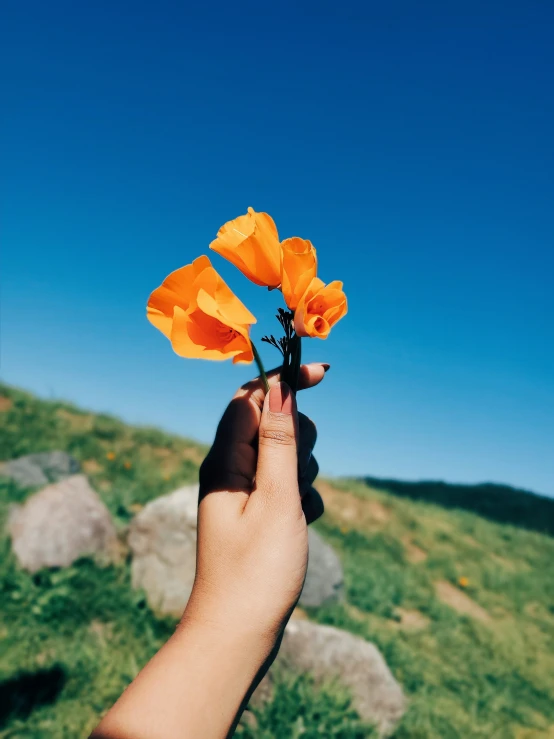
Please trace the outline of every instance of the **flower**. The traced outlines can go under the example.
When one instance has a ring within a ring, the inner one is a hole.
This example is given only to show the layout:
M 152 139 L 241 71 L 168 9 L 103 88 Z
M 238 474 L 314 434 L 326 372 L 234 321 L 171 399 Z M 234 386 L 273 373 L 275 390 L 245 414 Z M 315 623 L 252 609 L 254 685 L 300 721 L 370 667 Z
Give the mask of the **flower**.
M 469 584 L 469 580 L 468 577 L 464 576 L 461 576 L 458 581 L 459 585 L 463 588 L 467 588 Z
M 231 262 L 247 277 L 257 285 L 275 288 L 281 284 L 281 246 L 279 242 L 277 229 L 273 220 L 267 213 L 258 213 L 249 207 L 246 214 L 226 223 L 219 230 L 216 239 L 210 244 L 210 248 Z
M 249 326 L 257 321 L 230 289 L 212 266 L 207 256 L 201 256 L 192 263 L 172 272 L 150 296 L 147 307 L 147 316 L 151 323 L 170 339 L 174 351 L 182 357 L 222 360 L 233 357 L 233 363 L 253 361 L 253 353 L 249 333 Z
M 285 301 L 290 310 L 295 310 L 302 296 L 317 273 L 317 262 L 316 251 L 311 242 L 297 237 L 293 237 L 285 240 L 281 243 L 282 255 L 281 287 Z
M 346 296 L 342 289 L 343 283 L 337 280 L 326 285 L 319 278 L 314 277 L 301 298 L 297 306 L 294 317 L 294 328 L 299 337 L 314 337 L 326 339 L 333 325 L 347 313 L 347 301 Z
M 129 461 L 125 461 L 123 465 L 126 470 L 130 470 L 132 466 L 131 462 Z
M 106 458 L 111 461 L 113 461 L 114 460 L 116 456 L 114 452 L 112 451 L 111 451 L 106 454 Z

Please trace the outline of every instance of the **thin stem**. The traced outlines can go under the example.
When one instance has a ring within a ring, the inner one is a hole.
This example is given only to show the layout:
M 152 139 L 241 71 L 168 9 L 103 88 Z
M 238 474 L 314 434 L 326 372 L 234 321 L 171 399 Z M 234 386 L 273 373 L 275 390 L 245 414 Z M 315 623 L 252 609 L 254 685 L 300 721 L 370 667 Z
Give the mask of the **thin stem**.
M 258 352 L 256 347 L 253 342 L 251 342 L 254 358 L 258 367 L 259 373 L 261 379 L 266 393 L 270 392 L 269 391 L 269 385 L 268 380 L 263 364 L 262 360 Z
M 294 381 L 294 392 L 296 393 L 298 390 L 300 369 L 301 363 L 301 337 L 296 335 L 295 348 L 295 354 L 294 375 L 293 373 Z

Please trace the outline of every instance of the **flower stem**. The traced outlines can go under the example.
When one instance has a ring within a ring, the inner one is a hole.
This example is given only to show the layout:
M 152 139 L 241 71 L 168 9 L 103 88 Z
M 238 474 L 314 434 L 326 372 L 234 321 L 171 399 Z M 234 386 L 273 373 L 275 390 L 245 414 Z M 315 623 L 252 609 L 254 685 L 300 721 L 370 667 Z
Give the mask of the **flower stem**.
M 268 380 L 263 363 L 259 354 L 253 342 L 251 342 L 254 358 L 256 362 L 259 371 L 260 379 L 261 379 L 266 393 L 270 392 L 269 391 L 269 385 Z

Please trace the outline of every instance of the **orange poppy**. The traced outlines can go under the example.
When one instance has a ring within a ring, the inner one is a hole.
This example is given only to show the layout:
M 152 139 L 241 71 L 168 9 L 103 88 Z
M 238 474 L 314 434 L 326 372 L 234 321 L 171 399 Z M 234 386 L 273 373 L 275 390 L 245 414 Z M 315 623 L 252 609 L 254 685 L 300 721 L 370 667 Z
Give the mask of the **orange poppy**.
M 311 242 L 297 237 L 285 239 L 281 244 L 282 252 L 282 272 L 281 287 L 286 304 L 291 310 L 295 310 L 301 298 L 317 273 L 317 262 L 316 251 Z
M 294 315 L 294 328 L 299 337 L 315 337 L 323 339 L 327 338 L 332 327 L 336 323 L 347 313 L 347 301 L 346 296 L 342 289 L 343 283 L 337 280 L 326 285 L 319 278 L 315 277 L 311 281 L 308 287 L 299 302 Z
M 212 266 L 207 256 L 201 256 L 192 263 L 172 272 L 150 296 L 147 307 L 147 316 L 151 323 L 170 339 L 174 351 L 182 357 L 224 360 L 232 357 L 234 363 L 248 363 L 254 359 L 249 333 L 249 325 L 256 323 L 256 319 L 230 289 Z
M 248 213 L 224 224 L 219 230 L 216 239 L 210 244 L 210 248 L 231 262 L 247 277 L 257 285 L 275 288 L 281 284 L 281 247 L 276 226 L 271 216 L 264 212 L 257 213 L 252 208 L 248 208 Z

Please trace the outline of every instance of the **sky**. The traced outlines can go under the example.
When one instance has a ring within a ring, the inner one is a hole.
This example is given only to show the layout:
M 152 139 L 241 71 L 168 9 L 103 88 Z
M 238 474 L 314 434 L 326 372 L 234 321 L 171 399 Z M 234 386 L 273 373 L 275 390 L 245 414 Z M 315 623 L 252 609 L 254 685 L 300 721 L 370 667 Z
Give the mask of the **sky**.
M 58 398 L 209 442 L 221 413 L 237 386 L 255 374 L 255 367 L 181 359 L 145 318 L 146 298 L 168 273 L 206 252 L 220 225 L 253 207 L 273 215 L 282 238 L 295 235 L 312 240 L 317 250 L 323 280 L 343 279 L 350 312 L 325 341 L 305 340 L 304 357 L 333 365 L 320 386 L 299 395 L 299 405 L 319 426 L 317 454 L 323 473 L 474 482 L 495 480 L 554 496 L 554 47 L 552 40 L 554 5 L 548 2 L 430 3 L 316 2 L 240 3 L 6 1 L 0 12 L 0 268 L 0 377 L 46 397 Z M 258 319 L 252 338 L 275 331 L 280 296 L 256 287 L 215 254 L 212 263 Z M 275 349 L 260 347 L 267 367 L 279 363 Z

